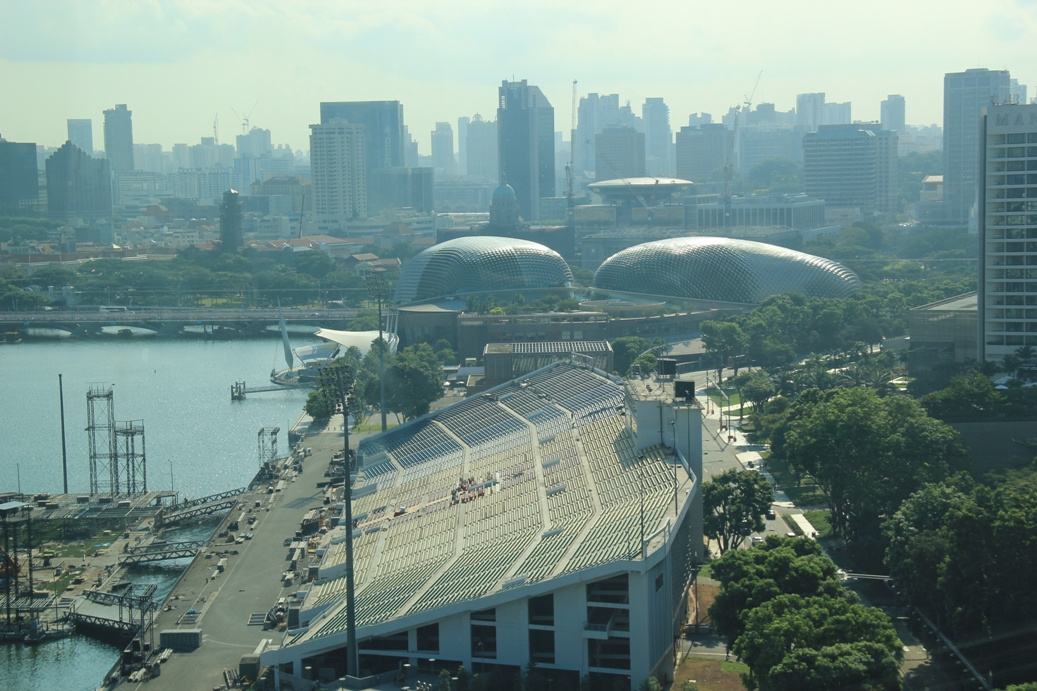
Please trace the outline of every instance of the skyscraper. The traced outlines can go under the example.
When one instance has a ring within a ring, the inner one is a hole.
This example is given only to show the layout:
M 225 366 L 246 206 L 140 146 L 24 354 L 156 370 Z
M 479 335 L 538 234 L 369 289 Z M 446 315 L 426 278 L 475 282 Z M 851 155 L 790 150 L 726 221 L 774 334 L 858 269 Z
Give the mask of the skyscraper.
M 9 142 L 0 137 L 0 215 L 30 215 L 36 212 L 39 199 L 36 148 L 35 143 L 21 143 Z
M 454 158 L 454 140 L 452 126 L 447 122 L 436 122 L 436 129 L 431 132 L 431 148 L 432 166 L 436 176 L 441 178 L 453 177 L 456 173 Z
M 672 176 L 674 170 L 672 161 L 673 137 L 669 120 L 669 109 L 662 98 L 647 98 L 642 107 L 642 119 L 645 130 L 646 160 L 646 172 L 652 176 Z
M 109 159 L 94 159 L 81 149 L 67 140 L 60 148 L 47 159 L 45 165 L 46 173 L 48 214 L 55 218 L 111 218 L 113 211 L 112 184 Z
M 881 103 L 880 116 L 881 128 L 901 133 L 906 130 L 905 109 L 905 98 L 901 95 L 895 94 L 891 94 Z
M 467 176 L 467 145 L 468 127 L 471 120 L 468 116 L 460 116 L 457 121 L 457 173 L 462 176 Z
M 226 253 L 234 253 L 241 247 L 243 240 L 243 203 L 238 192 L 233 188 L 223 193 L 220 209 L 220 251 Z
M 365 168 L 365 145 L 366 135 L 364 126 L 341 119 L 333 119 L 326 123 L 310 125 L 310 160 L 314 207 L 313 212 L 318 229 L 327 232 L 344 232 L 346 222 L 367 218 L 367 174 Z
M 1010 76 L 1008 70 L 990 70 L 979 68 L 957 73 L 946 73 L 944 83 L 944 178 L 943 189 L 946 218 L 950 223 L 967 224 L 975 201 L 979 176 L 978 163 L 980 142 L 978 137 L 981 109 L 993 103 L 1006 103 L 1010 96 Z
M 130 172 L 134 171 L 132 121 L 132 112 L 128 110 L 126 104 L 118 104 L 112 109 L 104 110 L 104 137 L 105 153 L 110 163 L 112 171 L 117 174 Z
M 539 87 L 528 85 L 526 80 L 511 82 L 504 80 L 499 90 L 499 105 L 497 114 L 500 178 L 515 190 L 521 216 L 528 221 L 538 220 L 539 216 L 539 198 L 554 196 L 555 179 L 554 156 L 554 110 Z
M 595 173 L 597 181 L 624 178 L 641 177 L 645 176 L 645 135 L 629 127 L 609 127 L 595 137 L 596 162 Z
M 722 169 L 732 148 L 733 133 L 721 124 L 704 124 L 698 127 L 682 127 L 676 136 L 676 178 L 698 182 L 706 182 L 714 170 Z
M 92 119 L 67 119 L 67 139 L 91 156 L 93 154 L 92 123 Z
M 480 181 L 495 181 L 499 179 L 498 139 L 496 121 L 485 121 L 480 114 L 476 114 L 468 124 L 466 150 L 467 175 L 470 179 Z
M 335 119 L 342 119 L 352 124 L 361 126 L 365 144 L 366 170 L 370 171 L 377 168 L 404 166 L 404 128 L 403 105 L 398 101 L 367 101 L 365 102 L 321 102 L 320 107 L 321 124 L 326 124 Z
M 879 129 L 876 125 L 853 124 L 849 125 L 822 125 L 816 132 L 803 135 L 804 164 L 803 171 L 804 188 L 807 194 L 825 200 L 827 208 L 858 208 L 864 217 L 877 213 L 892 213 L 896 211 L 897 193 L 898 135 L 894 132 Z
M 825 92 L 811 93 L 798 94 L 796 98 L 796 127 L 805 132 L 814 132 L 824 121 Z
M 1026 213 L 1037 194 L 1037 181 L 1023 171 L 1037 168 L 1037 105 L 1005 104 L 982 107 L 977 133 L 983 146 L 979 153 L 978 226 L 980 246 L 978 310 L 978 361 L 998 360 L 1024 346 L 1037 347 L 1037 273 L 1037 216 Z

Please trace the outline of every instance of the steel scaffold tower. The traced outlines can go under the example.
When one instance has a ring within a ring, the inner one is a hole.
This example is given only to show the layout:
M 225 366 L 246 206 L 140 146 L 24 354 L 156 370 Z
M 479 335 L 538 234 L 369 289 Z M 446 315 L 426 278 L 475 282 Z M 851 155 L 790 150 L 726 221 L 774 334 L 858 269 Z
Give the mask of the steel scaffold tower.
M 87 394 L 88 411 L 87 426 L 89 445 L 90 494 L 109 493 L 113 495 L 119 494 L 119 470 L 116 456 L 113 387 L 102 384 L 91 384 Z
M 116 445 L 116 464 L 121 466 L 120 470 L 124 473 L 125 483 L 125 493 L 130 494 L 142 494 L 147 492 L 147 480 L 144 426 L 143 420 L 119 421 L 115 429 Z

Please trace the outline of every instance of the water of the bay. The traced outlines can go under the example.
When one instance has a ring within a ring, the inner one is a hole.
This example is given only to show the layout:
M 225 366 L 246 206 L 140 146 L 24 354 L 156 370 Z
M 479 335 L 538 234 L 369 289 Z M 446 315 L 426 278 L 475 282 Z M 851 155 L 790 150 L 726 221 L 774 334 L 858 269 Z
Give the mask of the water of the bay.
M 279 427 L 278 444 L 282 455 L 288 450 L 288 430 L 300 416 L 306 393 L 302 389 L 253 394 L 243 401 L 231 402 L 230 387 L 237 380 L 252 386 L 266 385 L 271 369 L 285 366 L 279 339 L 240 341 L 115 340 L 107 341 L 72 341 L 29 343 L 0 346 L 0 435 L 5 453 L 0 454 L 0 491 L 63 492 L 61 425 L 58 374 L 62 374 L 69 492 L 82 493 L 89 491 L 89 470 L 86 393 L 92 384 L 114 385 L 114 420 L 143 420 L 148 490 L 176 489 L 182 498 L 199 496 L 243 486 L 251 480 L 259 466 L 259 429 Z M 0 650 L 0 689 L 33 688 L 94 689 L 119 656 L 117 649 L 78 636 L 37 646 L 5 645 Z M 166 566 L 131 574 L 134 581 L 159 583 L 162 598 L 178 575 Z

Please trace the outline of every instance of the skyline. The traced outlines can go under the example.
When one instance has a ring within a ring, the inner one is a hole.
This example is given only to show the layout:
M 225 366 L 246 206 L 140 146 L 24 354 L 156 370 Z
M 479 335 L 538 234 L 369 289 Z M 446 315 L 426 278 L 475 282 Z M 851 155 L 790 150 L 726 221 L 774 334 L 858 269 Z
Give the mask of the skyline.
M 133 113 L 134 143 L 194 143 L 211 134 L 217 116 L 221 142 L 233 142 L 245 115 L 253 126 L 271 130 L 273 143 L 308 149 L 309 124 L 318 123 L 320 101 L 398 100 L 403 104 L 405 122 L 423 154 L 428 154 L 435 123 L 478 114 L 495 119 L 497 89 L 503 79 L 525 80 L 540 87 L 555 109 L 555 130 L 568 131 L 573 79 L 578 81 L 578 95 L 616 93 L 639 114 L 645 98 L 664 97 L 675 133 L 693 112 L 711 112 L 716 122 L 730 107 L 746 101 L 760 75 L 752 104 L 771 102 L 782 112 L 794 108 L 796 94 L 824 91 L 829 102 L 853 102 L 853 120 L 878 121 L 880 102 L 892 93 L 905 96 L 908 125 L 942 124 L 943 74 L 978 67 L 1007 70 L 1034 93 L 1037 77 L 1026 71 L 1028 48 L 1037 38 L 1037 0 L 960 3 L 949 17 L 947 3 L 878 1 L 864 12 L 797 0 L 779 4 L 751 0 L 737 13 L 728 6 L 652 1 L 637 6 L 611 1 L 562 5 L 532 0 L 521 7 L 468 0 L 449 4 L 328 2 L 275 3 L 270 0 L 107 2 L 0 0 L 0 78 L 6 93 L 0 101 L 0 134 L 9 140 L 57 147 L 66 140 L 66 119 L 91 118 L 96 147 L 102 147 L 103 110 L 124 102 Z

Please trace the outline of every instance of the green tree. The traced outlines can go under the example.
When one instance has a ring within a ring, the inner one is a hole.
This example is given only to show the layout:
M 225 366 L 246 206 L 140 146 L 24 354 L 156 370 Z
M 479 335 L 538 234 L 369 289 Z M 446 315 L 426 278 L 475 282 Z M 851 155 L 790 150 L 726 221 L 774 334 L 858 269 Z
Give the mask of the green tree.
M 833 530 L 856 545 L 859 558 L 875 558 L 879 555 L 866 549 L 881 550 L 878 542 L 880 517 L 892 514 L 909 495 L 927 482 L 937 482 L 964 466 L 965 458 L 957 441 L 957 433 L 944 423 L 930 418 L 914 400 L 901 396 L 881 398 L 869 388 L 835 389 L 800 399 L 790 410 L 787 424 L 778 451 L 794 469 L 812 478 L 824 494 L 830 511 Z
M 471 678 L 469 672 L 463 663 L 458 668 L 456 674 L 457 681 L 456 682 L 456 691 L 469 691 L 471 684 Z
M 802 192 L 802 165 L 789 159 L 775 159 L 763 160 L 747 172 L 746 180 L 750 188 L 758 193 L 775 194 L 782 194 L 794 192 Z
M 401 416 L 407 421 L 428 413 L 432 403 L 444 395 L 442 370 L 431 347 L 427 344 L 418 344 L 404 349 L 391 359 L 391 363 L 386 363 L 387 405 L 389 411 Z
M 763 516 L 773 502 L 774 497 L 773 488 L 762 474 L 754 471 L 740 471 L 732 469 L 716 476 L 703 486 L 703 508 L 705 533 L 709 538 L 717 541 L 721 554 L 741 546 L 746 538 L 754 532 L 762 531 L 765 527 Z
M 614 371 L 624 376 L 628 373 L 638 356 L 657 345 L 661 345 L 661 341 L 650 341 L 639 336 L 619 337 L 612 342 Z
M 882 610 L 862 605 L 855 594 L 845 590 L 841 595 L 802 596 L 782 594 L 758 605 L 746 614 L 744 632 L 733 642 L 732 649 L 750 669 L 750 678 L 762 691 L 790 688 L 785 683 L 810 660 L 823 663 L 836 677 L 818 686 L 797 684 L 794 689 L 838 689 L 836 682 L 840 675 L 864 688 L 900 689 L 899 662 L 902 657 L 902 645 L 890 621 Z M 779 673 L 777 680 L 770 676 L 775 672 Z
M 378 314 L 376 310 L 361 310 L 356 315 L 349 323 L 348 330 L 353 331 L 371 331 L 378 330 L 379 326 L 378 318 Z
M 743 398 L 749 400 L 753 407 L 754 413 L 762 413 L 765 403 L 777 393 L 777 389 L 771 376 L 765 371 L 761 369 L 752 371 L 745 383 L 740 390 Z
M 653 676 L 649 676 L 642 681 L 638 688 L 641 691 L 662 691 L 662 686 L 658 680 Z
M 988 419 L 1001 412 L 1006 399 L 994 386 L 988 377 L 977 371 L 961 376 L 952 378 L 947 388 L 925 395 L 920 402 L 930 415 L 948 422 L 961 421 L 973 421 Z
M 439 691 L 452 691 L 451 681 L 452 681 L 450 672 L 445 668 L 440 670 L 438 687 Z
M 716 380 L 718 384 L 722 379 L 722 371 L 730 362 L 734 369 L 734 375 L 738 374 L 738 357 L 744 353 L 748 338 L 739 325 L 732 321 L 720 321 L 710 320 L 702 323 L 702 342 L 708 357 L 714 364 L 716 371 Z
M 901 689 L 900 664 L 896 655 L 882 644 L 869 641 L 859 641 L 815 648 L 801 648 L 791 651 L 776 665 L 767 672 L 766 689 L 787 690 L 799 689 L 815 691 L 850 689 Z

